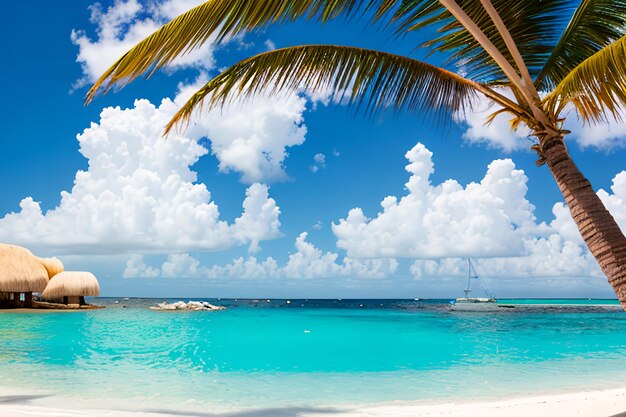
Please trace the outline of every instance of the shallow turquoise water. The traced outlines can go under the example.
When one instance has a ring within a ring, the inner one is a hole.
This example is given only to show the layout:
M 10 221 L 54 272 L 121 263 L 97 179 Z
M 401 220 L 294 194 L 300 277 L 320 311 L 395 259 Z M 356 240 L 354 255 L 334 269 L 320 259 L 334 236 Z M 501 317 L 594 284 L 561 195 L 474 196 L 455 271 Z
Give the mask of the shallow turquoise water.
M 567 305 L 579 305 L 584 306 L 603 305 L 612 306 L 610 305 L 618 306 L 620 302 L 616 299 L 499 299 L 497 303 L 503 304 L 526 305 L 550 305 L 554 306 Z
M 626 359 L 626 313 L 614 307 L 568 306 L 563 303 L 550 307 L 524 306 L 496 313 L 455 313 L 448 310 L 446 301 L 291 301 L 222 301 L 230 308 L 217 312 L 156 312 L 146 309 L 157 300 L 98 300 L 108 306 L 105 310 L 73 312 L 9 313 L 0 315 L 0 387 L 10 387 L 13 392 L 47 395 L 35 403 L 115 408 L 212 410 L 251 407 L 306 406 L 395 401 L 444 401 L 450 398 L 488 398 L 506 395 L 523 395 L 555 391 L 623 386 L 626 380 L 623 364 Z

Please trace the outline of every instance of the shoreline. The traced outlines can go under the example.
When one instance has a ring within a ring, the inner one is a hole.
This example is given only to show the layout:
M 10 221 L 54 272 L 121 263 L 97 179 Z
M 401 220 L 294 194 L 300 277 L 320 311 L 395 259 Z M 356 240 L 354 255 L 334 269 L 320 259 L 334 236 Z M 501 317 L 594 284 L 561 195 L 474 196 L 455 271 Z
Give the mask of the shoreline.
M 172 409 L 133 411 L 98 409 L 74 409 L 52 408 L 41 405 L 28 404 L 29 396 L 0 397 L 0 417 L 114 417 L 178 417 L 182 415 L 204 417 L 234 417 L 245 416 L 266 417 L 275 416 L 298 417 L 362 417 L 450 417 L 462 415 L 466 417 L 525 417 L 531 415 L 535 417 L 551 417 L 558 415 L 593 417 L 610 417 L 626 412 L 626 387 L 623 388 L 575 392 L 502 399 L 486 401 L 482 400 L 472 401 L 462 400 L 450 402 L 430 404 L 418 403 L 389 403 L 374 405 L 325 407 L 321 406 L 309 407 L 300 407 L 294 406 L 221 412 L 189 412 Z M 25 402 L 20 404 L 20 398 Z

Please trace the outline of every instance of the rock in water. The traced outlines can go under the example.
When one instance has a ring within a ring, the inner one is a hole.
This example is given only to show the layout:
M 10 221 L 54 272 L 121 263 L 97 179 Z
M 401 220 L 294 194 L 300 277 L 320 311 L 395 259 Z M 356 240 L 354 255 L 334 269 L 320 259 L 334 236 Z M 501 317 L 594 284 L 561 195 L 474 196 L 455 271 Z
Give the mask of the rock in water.
M 194 301 L 190 301 L 186 303 L 182 301 L 171 303 L 164 302 L 150 307 L 151 310 L 162 311 L 211 311 L 224 310 L 226 307 L 213 305 L 207 302 Z

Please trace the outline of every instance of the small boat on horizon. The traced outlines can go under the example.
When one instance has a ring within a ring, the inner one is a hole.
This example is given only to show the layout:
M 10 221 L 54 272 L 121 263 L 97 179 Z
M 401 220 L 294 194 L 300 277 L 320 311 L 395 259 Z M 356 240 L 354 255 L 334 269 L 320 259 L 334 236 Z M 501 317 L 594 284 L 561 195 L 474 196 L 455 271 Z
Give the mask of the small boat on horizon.
M 487 289 L 480 279 L 470 258 L 467 258 L 468 264 L 467 286 L 463 291 L 464 293 L 464 297 L 456 298 L 452 303 L 451 309 L 454 311 L 494 311 L 498 309 L 497 301 L 493 293 Z M 473 280 L 480 282 L 487 296 L 488 297 L 470 297 L 472 290 L 471 285 Z

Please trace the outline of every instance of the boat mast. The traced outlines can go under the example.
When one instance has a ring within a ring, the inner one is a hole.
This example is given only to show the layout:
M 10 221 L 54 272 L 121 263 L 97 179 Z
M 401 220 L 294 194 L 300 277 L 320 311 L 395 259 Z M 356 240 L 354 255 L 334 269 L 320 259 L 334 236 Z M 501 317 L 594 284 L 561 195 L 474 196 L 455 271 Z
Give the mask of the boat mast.
M 469 294 L 471 293 L 471 280 L 472 276 L 471 271 L 472 266 L 471 265 L 471 261 L 469 257 L 467 258 L 468 262 L 468 270 L 467 287 L 464 291 L 466 299 L 467 298 L 469 298 Z

